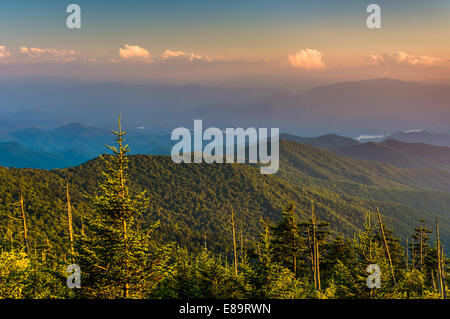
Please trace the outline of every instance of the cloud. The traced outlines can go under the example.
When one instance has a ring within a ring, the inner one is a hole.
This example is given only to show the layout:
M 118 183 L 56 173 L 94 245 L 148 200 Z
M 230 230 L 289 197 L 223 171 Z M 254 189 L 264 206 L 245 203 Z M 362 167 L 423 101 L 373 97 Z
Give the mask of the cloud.
M 361 135 L 355 138 L 355 139 L 359 141 L 370 139 L 380 139 L 385 137 L 385 135 Z
M 415 66 L 431 66 L 438 65 L 442 63 L 441 59 L 428 56 L 421 56 L 409 54 L 401 51 L 398 51 L 393 53 L 378 55 L 371 55 L 367 58 L 370 63 L 375 65 L 394 64 L 406 65 Z
M 410 129 L 412 130 L 406 130 L 402 132 L 404 133 L 419 133 L 424 131 L 421 129 Z
M 0 59 L 5 59 L 10 57 L 11 56 L 11 52 L 9 52 L 6 48 L 6 46 L 2 45 L 0 45 Z
M 59 62 L 66 63 L 71 62 L 77 60 L 77 53 L 73 50 L 60 49 L 44 48 L 35 48 L 31 47 L 29 48 L 24 46 L 20 48 L 20 53 L 26 58 L 25 61 L 40 62 Z
M 376 65 L 382 64 L 384 62 L 384 58 L 380 55 L 370 55 L 367 57 L 367 61 L 371 64 Z
M 202 56 L 198 54 L 194 53 L 186 53 L 182 51 L 172 51 L 168 49 L 163 52 L 162 58 L 166 61 L 179 61 L 200 62 L 210 62 L 213 60 L 212 59 L 206 56 Z
M 206 56 L 201 56 L 197 54 L 193 53 L 190 53 L 189 57 L 189 61 L 194 62 L 211 62 L 212 60 L 212 59 Z
M 121 59 L 126 60 L 142 61 L 146 62 L 150 62 L 152 61 L 152 57 L 148 50 L 145 49 L 136 45 L 131 45 L 125 44 L 124 47 L 119 49 L 119 54 Z
M 162 56 L 164 60 L 169 60 L 173 59 L 184 58 L 186 54 L 182 51 L 172 51 L 168 49 L 166 50 L 165 50 Z
M 326 64 L 322 60 L 322 53 L 316 50 L 310 49 L 306 49 L 297 52 L 294 54 L 289 55 L 288 60 L 293 67 L 306 69 L 309 70 L 321 70 L 326 68 Z

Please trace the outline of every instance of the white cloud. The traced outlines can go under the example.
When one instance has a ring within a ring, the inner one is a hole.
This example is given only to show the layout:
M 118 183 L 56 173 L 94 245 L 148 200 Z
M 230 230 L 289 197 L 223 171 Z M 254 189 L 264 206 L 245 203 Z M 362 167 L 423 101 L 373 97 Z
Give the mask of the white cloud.
M 355 139 L 359 141 L 365 140 L 376 139 L 380 139 L 385 137 L 385 135 L 361 135 L 355 138 Z
M 309 70 L 320 70 L 326 68 L 326 64 L 322 61 L 322 53 L 316 50 L 310 49 L 306 49 L 297 52 L 294 54 L 289 55 L 288 60 L 290 64 L 294 67 L 301 68 Z
M 212 60 L 212 59 L 206 56 L 201 56 L 197 54 L 193 53 L 192 52 L 189 56 L 189 61 L 194 62 L 211 62 Z
M 124 47 L 119 49 L 119 54 L 121 59 L 126 60 L 133 60 L 137 61 L 152 62 L 151 55 L 148 50 L 145 49 L 136 45 L 131 45 L 125 44 Z
M 0 59 L 5 59 L 11 56 L 11 52 L 9 52 L 6 48 L 6 46 L 2 45 L 0 45 Z
M 397 51 L 397 52 L 379 55 L 371 55 L 367 58 L 371 64 L 379 65 L 386 64 L 398 64 L 414 66 L 429 66 L 438 65 L 442 63 L 441 59 L 428 56 L 422 56 L 409 54 L 401 51 Z
M 212 59 L 206 56 L 202 56 L 198 54 L 194 53 L 186 53 L 182 51 L 172 51 L 168 49 L 163 53 L 162 58 L 167 61 L 179 61 L 200 62 L 210 62 L 213 60 Z
M 384 62 L 384 58 L 380 55 L 369 55 L 367 58 L 367 59 L 370 64 L 377 65 L 382 64 Z
M 24 46 L 20 48 L 20 53 L 28 59 L 34 62 L 60 62 L 65 63 L 77 60 L 77 53 L 73 50 L 60 49 L 44 48 L 35 48 L 31 47 L 29 48 Z
M 182 51 L 172 51 L 168 49 L 164 51 L 163 56 L 162 56 L 164 60 L 176 59 L 180 58 L 184 58 L 186 54 Z
M 421 129 L 413 129 L 411 130 L 406 130 L 402 132 L 404 133 L 419 133 L 424 131 Z

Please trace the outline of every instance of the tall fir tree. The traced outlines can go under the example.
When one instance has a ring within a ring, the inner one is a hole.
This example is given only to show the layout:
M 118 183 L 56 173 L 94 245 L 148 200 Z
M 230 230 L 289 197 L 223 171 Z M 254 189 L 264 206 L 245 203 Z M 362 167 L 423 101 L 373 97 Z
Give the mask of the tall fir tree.
M 274 259 L 275 261 L 280 263 L 291 270 L 296 275 L 298 271 L 299 262 L 302 263 L 300 258 L 306 250 L 306 245 L 304 240 L 300 235 L 299 231 L 298 218 L 295 212 L 296 208 L 294 204 L 290 204 L 282 213 L 282 218 L 279 223 L 270 227 L 270 230 L 272 234 L 272 240 Z
M 113 131 L 116 137 L 117 147 L 108 147 L 114 154 L 102 157 L 107 168 L 103 172 L 103 181 L 99 184 L 100 194 L 94 197 L 95 212 L 86 218 L 89 234 L 80 238 L 75 260 L 81 269 L 82 281 L 81 294 L 86 297 L 103 298 L 143 298 L 151 292 L 167 271 L 166 267 L 169 247 L 158 248 L 150 243 L 149 235 L 159 223 L 155 223 L 145 232 L 138 231 L 135 226 L 136 217 L 142 212 L 145 202 L 144 191 L 131 197 L 128 183 L 127 174 L 129 146 L 124 144 L 124 136 L 119 117 L 119 131 Z

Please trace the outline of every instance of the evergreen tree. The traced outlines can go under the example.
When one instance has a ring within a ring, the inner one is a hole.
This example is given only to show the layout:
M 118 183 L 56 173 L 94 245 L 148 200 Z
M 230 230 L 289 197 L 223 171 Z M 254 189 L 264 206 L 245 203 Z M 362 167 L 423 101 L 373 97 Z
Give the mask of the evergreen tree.
M 376 231 L 371 222 L 370 212 L 368 213 L 364 225 L 364 230 L 359 232 L 354 238 L 352 243 L 353 255 L 353 260 L 344 264 L 342 261 L 338 260 L 333 272 L 333 282 L 336 287 L 336 298 L 387 298 L 392 292 L 394 286 L 392 280 L 389 263 L 384 246 L 376 240 Z M 367 279 L 369 275 L 367 268 L 370 264 L 375 264 L 380 267 L 381 275 L 381 288 L 368 289 L 367 285 Z
M 275 252 L 273 244 L 274 238 L 270 231 L 273 227 L 264 222 L 264 231 L 261 235 L 261 239 L 258 260 L 250 267 L 243 267 L 242 272 L 248 287 L 247 298 L 283 298 L 287 299 L 298 298 L 305 298 L 306 294 L 304 286 L 295 276 L 290 270 L 275 260 L 274 256 Z
M 352 243 L 349 239 L 345 239 L 342 235 L 335 237 L 332 242 L 327 244 L 326 254 L 325 252 L 324 256 L 323 261 L 321 266 L 322 270 L 323 277 L 327 279 L 331 282 L 333 273 L 333 269 L 338 263 L 342 263 L 348 265 L 354 263 L 354 259 Z
M 306 250 L 305 242 L 303 237 L 301 237 L 299 231 L 298 218 L 295 211 L 295 204 L 290 204 L 282 213 L 282 218 L 280 222 L 272 226 L 270 230 L 272 234 L 272 243 L 274 260 L 280 263 L 291 270 L 296 276 L 300 258 Z
M 224 263 L 222 259 L 217 257 L 211 252 L 205 249 L 197 255 L 190 254 L 185 248 L 178 248 L 174 256 L 177 261 L 172 274 L 165 279 L 152 297 L 192 299 L 190 298 L 235 298 L 244 297 L 238 283 L 238 279 L 235 275 L 234 266 L 230 267 Z
M 81 267 L 82 283 L 81 294 L 87 297 L 104 298 L 141 298 L 147 296 L 167 272 L 166 265 L 168 258 L 168 247 L 164 247 L 158 251 L 151 247 L 149 237 L 151 232 L 157 227 L 158 223 L 153 224 L 146 232 L 140 232 L 134 227 L 137 216 L 141 213 L 145 201 L 143 191 L 134 197 L 130 195 L 127 177 L 127 168 L 129 147 L 123 143 L 126 132 L 122 131 L 119 117 L 119 130 L 113 132 L 116 136 L 118 147 L 107 147 L 114 152 L 112 156 L 102 156 L 107 169 L 103 172 L 104 181 L 99 185 L 100 194 L 94 197 L 95 212 L 86 218 L 89 236 L 80 237 L 75 262 Z

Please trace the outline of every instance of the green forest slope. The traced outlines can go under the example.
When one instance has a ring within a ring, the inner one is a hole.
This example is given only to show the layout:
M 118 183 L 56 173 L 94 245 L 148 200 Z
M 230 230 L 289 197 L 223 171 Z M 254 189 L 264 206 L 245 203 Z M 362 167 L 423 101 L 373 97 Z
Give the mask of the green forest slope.
M 230 206 L 234 206 L 237 231 L 242 233 L 245 240 L 255 240 L 262 229 L 261 218 L 275 220 L 280 218 L 282 209 L 292 202 L 297 204 L 299 217 L 306 218 L 309 213 L 311 199 L 314 199 L 319 218 L 329 222 L 334 233 L 343 233 L 350 236 L 362 227 L 366 211 L 379 207 L 386 220 L 387 225 L 402 239 L 411 234 L 422 218 L 431 224 L 438 215 L 441 225 L 441 238 L 445 247 L 450 246 L 450 193 L 450 173 L 427 169 L 403 169 L 375 162 L 357 160 L 337 155 L 333 152 L 308 146 L 294 142 L 282 140 L 280 147 L 280 171 L 275 175 L 261 175 L 258 167 L 242 164 L 173 164 L 169 156 L 156 156 L 138 155 L 130 156 L 129 173 L 133 190 L 145 190 L 150 201 L 141 221 L 143 227 L 155 220 L 161 220 L 159 236 L 165 241 L 177 241 L 181 245 L 193 249 L 203 247 L 206 238 L 207 246 L 227 255 L 231 250 Z M 65 181 L 69 181 L 70 194 L 75 213 L 76 232 L 80 231 L 82 214 L 91 209 L 90 197 L 98 192 L 97 185 L 101 178 L 102 160 L 95 159 L 77 167 L 57 170 L 19 169 L 0 168 L 0 236 L 6 241 L 12 229 L 14 240 L 21 241 L 19 210 L 14 203 L 18 202 L 20 194 L 24 195 L 25 209 L 29 222 L 29 234 L 32 244 L 47 245 L 47 239 L 61 251 L 67 248 Z

